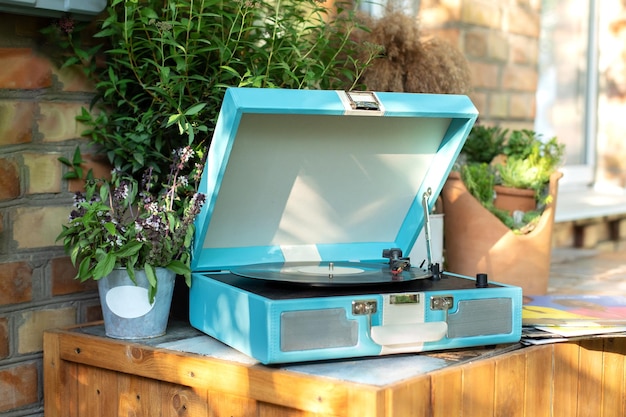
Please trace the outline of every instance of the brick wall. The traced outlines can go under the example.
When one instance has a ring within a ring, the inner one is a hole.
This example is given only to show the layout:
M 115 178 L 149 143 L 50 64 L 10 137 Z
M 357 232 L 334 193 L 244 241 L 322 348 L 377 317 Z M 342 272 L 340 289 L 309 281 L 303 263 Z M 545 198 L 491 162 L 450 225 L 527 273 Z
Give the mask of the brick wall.
M 75 271 L 55 239 L 68 216 L 73 194 L 68 191 L 68 183 L 61 179 L 65 169 L 56 159 L 62 155 L 70 158 L 76 145 L 80 143 L 80 127 L 74 119 L 82 107 L 90 102 L 92 87 L 75 71 L 60 70 L 39 52 L 39 29 L 51 22 L 46 19 L 0 14 L 0 415 L 42 415 L 42 332 L 49 328 L 70 325 L 99 317 L 99 306 L 94 284 L 81 284 L 73 279 Z
M 538 43 L 540 31 L 540 0 L 422 0 L 420 15 L 423 32 L 434 34 L 445 38 L 460 48 L 468 60 L 472 74 L 474 91 L 470 95 L 480 114 L 481 121 L 513 128 L 533 128 L 535 115 L 535 95 L 538 79 Z

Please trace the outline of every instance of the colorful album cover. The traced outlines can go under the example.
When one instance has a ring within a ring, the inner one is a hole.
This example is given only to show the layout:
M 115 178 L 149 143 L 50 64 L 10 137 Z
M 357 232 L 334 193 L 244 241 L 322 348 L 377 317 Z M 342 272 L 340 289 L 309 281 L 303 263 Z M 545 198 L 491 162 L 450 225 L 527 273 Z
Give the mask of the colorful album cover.
M 595 295 L 547 295 L 543 296 L 525 296 L 522 313 L 522 326 L 572 326 L 579 327 L 602 326 L 626 326 L 626 296 Z

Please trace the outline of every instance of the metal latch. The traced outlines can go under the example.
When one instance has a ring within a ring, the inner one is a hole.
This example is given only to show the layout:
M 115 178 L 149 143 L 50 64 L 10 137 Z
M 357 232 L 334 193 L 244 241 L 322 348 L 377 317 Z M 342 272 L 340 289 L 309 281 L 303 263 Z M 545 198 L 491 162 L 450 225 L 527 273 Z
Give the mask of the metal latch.
M 431 310 L 443 310 L 447 311 L 453 307 L 454 300 L 453 296 L 433 296 L 430 300 L 430 306 Z
M 368 300 L 356 300 L 352 302 L 352 314 L 356 316 L 365 316 L 367 329 L 368 334 L 371 334 L 372 320 L 372 315 L 377 312 L 377 301 L 370 299 Z
M 339 94 L 347 114 L 370 115 L 378 116 L 384 114 L 384 109 L 382 104 L 374 92 L 352 91 L 338 91 Z
M 352 315 L 369 315 L 373 314 L 377 312 L 377 304 L 376 300 L 357 300 L 352 302 Z
M 444 311 L 445 315 L 444 321 L 447 323 L 448 315 L 448 311 L 453 308 L 454 304 L 454 300 L 453 296 L 433 296 L 430 300 L 430 306 L 431 310 L 438 311 Z

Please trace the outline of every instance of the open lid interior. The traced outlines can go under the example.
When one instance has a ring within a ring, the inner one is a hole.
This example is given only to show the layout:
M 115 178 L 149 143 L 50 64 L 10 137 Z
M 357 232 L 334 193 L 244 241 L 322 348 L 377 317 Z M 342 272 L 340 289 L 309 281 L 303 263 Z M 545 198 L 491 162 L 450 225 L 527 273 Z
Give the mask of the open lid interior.
M 199 191 L 207 194 L 206 202 L 197 220 L 192 267 L 194 271 L 226 270 L 234 266 L 258 263 L 301 261 L 382 261 L 382 249 L 397 248 L 408 254 L 424 223 L 423 195 L 431 191 L 426 205 L 431 209 L 477 116 L 475 108 L 466 96 L 393 93 L 376 93 L 381 109 L 379 117 L 346 112 L 344 92 L 270 89 L 229 89 L 224 100 Z

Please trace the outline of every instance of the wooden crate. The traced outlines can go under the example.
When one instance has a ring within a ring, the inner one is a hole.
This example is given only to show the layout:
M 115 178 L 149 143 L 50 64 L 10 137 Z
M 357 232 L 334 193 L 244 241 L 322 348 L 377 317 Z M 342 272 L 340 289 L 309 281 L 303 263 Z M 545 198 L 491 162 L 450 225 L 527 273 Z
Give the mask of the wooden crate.
M 148 344 L 126 342 L 86 333 L 80 329 L 47 331 L 44 336 L 44 400 L 46 417 L 143 416 L 245 417 L 249 416 L 276 417 L 342 416 L 351 417 L 385 416 L 480 417 L 492 416 L 565 417 L 600 416 L 626 416 L 625 369 L 626 338 L 608 338 L 504 350 L 494 349 L 445 367 L 383 386 L 358 383 L 255 364 L 246 364 L 156 347 Z

